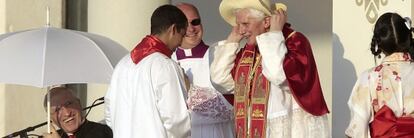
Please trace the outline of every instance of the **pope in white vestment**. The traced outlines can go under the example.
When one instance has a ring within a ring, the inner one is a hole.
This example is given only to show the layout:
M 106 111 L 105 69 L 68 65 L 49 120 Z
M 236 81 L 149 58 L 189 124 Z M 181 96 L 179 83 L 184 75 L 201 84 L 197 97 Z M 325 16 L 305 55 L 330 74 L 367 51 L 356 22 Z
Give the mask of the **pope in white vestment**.
M 301 33 L 294 30 L 286 21 L 286 14 L 284 9 L 280 9 L 276 11 L 269 11 L 269 9 L 277 8 L 267 0 L 222 0 L 220 7 L 220 13 L 225 20 L 230 24 L 234 26 L 232 31 L 225 41 L 220 41 L 214 50 L 214 57 L 210 67 L 211 79 L 215 87 L 221 91 L 230 91 L 234 90 L 235 100 L 234 104 L 236 136 L 246 138 L 330 138 L 330 133 L 327 115 L 328 111 L 322 92 L 320 84 L 317 70 L 310 43 L 306 37 Z M 242 39 L 246 40 L 246 44 L 242 48 L 241 41 Z

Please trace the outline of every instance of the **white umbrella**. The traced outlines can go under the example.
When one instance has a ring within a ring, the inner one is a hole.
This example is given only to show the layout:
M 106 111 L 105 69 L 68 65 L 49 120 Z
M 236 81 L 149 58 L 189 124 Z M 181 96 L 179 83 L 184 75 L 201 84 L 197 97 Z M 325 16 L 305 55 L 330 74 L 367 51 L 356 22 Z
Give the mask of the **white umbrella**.
M 102 36 L 78 31 L 74 31 L 50 27 L 42 28 L 18 32 L 9 33 L 0 35 L 0 83 L 5 83 L 26 85 L 38 87 L 46 87 L 59 84 L 78 83 L 109 83 L 114 67 L 122 57 L 126 55 L 128 51 L 116 42 Z M 48 101 L 48 118 L 50 118 L 50 104 Z M 50 133 L 50 125 L 48 120 L 48 130 Z
M 58 84 L 77 83 L 109 83 L 113 68 L 122 57 L 127 54 L 127 50 L 117 43 L 107 38 L 101 36 L 83 32 L 49 27 L 0 35 L 0 82 L 33 86 L 40 87 L 45 87 Z

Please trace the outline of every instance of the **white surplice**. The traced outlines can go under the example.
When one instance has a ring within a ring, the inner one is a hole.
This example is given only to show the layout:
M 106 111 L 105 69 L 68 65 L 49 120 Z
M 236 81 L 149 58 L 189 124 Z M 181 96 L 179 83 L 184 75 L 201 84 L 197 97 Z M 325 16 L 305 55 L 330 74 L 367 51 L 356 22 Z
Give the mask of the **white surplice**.
M 173 60 L 177 62 L 183 69 L 185 73 L 188 77 L 191 84 L 196 85 L 202 87 L 212 87 L 211 80 L 210 82 L 210 77 L 209 66 L 210 58 L 209 54 L 210 48 L 207 50 L 202 58 L 186 58 L 178 60 L 177 60 L 176 56 L 177 56 L 175 52 L 171 56 Z M 182 49 L 185 53 L 190 55 L 192 53 L 191 49 Z
M 283 68 L 283 61 L 287 50 L 282 32 L 270 32 L 264 33 L 256 37 L 260 53 L 262 56 L 263 75 L 270 81 L 270 91 L 268 103 L 267 117 L 266 136 L 268 138 L 324 138 L 331 137 L 328 122 L 327 115 L 317 116 L 312 115 L 302 109 L 297 103 L 293 97 L 288 85 Z M 234 89 L 235 83 L 231 74 L 239 47 L 239 43 L 228 43 L 225 41 L 220 41 L 215 48 L 214 59 L 211 65 L 211 78 L 215 87 L 221 91 L 230 91 Z
M 156 52 L 142 59 L 138 64 L 134 64 L 130 55 L 125 56 L 117 65 L 112 76 L 112 80 L 105 98 L 105 119 L 107 123 L 113 130 L 114 138 L 184 138 L 190 136 L 190 117 L 186 105 L 186 92 L 182 70 L 177 63 L 164 55 Z
M 177 60 L 175 52 L 172 56 L 172 58 L 177 61 L 184 71 L 188 77 L 190 82 L 192 85 L 189 92 L 188 104 L 191 112 L 191 138 L 234 138 L 234 131 L 233 108 L 231 104 L 227 102 L 223 95 L 215 90 L 212 85 L 210 79 L 210 75 L 209 66 L 210 62 L 209 47 L 202 58 L 186 58 Z M 187 56 L 191 56 L 193 54 L 191 49 L 182 49 Z

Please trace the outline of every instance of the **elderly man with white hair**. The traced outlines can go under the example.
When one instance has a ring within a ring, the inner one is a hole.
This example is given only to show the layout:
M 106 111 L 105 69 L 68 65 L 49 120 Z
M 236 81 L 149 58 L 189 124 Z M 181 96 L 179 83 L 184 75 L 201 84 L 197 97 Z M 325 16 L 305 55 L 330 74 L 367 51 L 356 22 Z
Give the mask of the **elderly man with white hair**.
M 219 42 L 214 53 L 214 59 L 210 68 L 212 81 L 216 88 L 223 92 L 234 90 L 235 100 L 234 104 L 235 116 L 235 125 L 237 137 L 272 138 L 276 137 L 285 138 L 296 137 L 300 138 L 305 137 L 330 137 L 330 133 L 327 116 L 329 112 L 325 102 L 320 84 L 317 70 L 310 43 L 305 36 L 301 33 L 294 31 L 287 22 L 286 7 L 283 5 L 275 10 L 271 10 L 273 8 L 268 0 L 222 0 L 220 7 L 220 12 L 222 17 L 230 24 L 234 26 L 226 41 Z M 243 48 L 239 44 L 242 39 L 246 39 L 247 43 Z

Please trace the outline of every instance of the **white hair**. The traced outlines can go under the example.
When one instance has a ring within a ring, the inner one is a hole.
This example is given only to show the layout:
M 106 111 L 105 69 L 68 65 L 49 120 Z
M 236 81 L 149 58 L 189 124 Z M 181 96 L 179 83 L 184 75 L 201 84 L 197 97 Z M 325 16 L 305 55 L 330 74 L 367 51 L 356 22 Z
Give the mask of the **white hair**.
M 249 11 L 248 12 L 248 16 L 254 18 L 258 20 L 263 20 L 266 16 L 267 15 L 263 12 L 259 10 L 252 8 L 238 8 L 234 10 L 234 15 L 235 15 L 239 12 L 245 10 Z

